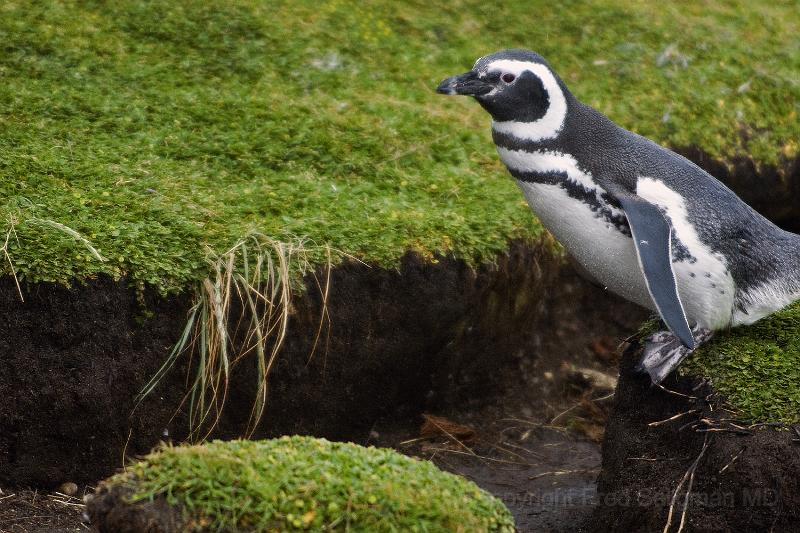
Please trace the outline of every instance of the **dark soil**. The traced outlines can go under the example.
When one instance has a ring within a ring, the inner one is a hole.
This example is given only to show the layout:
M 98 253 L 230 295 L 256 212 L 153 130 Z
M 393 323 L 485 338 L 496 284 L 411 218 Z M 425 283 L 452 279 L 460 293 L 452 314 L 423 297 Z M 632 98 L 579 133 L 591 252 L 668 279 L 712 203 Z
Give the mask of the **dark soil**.
M 588 412 L 579 405 L 584 398 L 608 396 L 607 391 L 593 390 L 592 385 L 574 379 L 573 367 L 587 368 L 615 375 L 617 360 L 608 357 L 615 347 L 643 318 L 643 312 L 589 285 L 566 269 L 558 277 L 536 342 L 520 349 L 509 359 L 495 355 L 495 360 L 505 361 L 492 370 L 495 387 L 487 394 L 462 397 L 458 400 L 428 406 L 429 411 L 470 429 L 475 434 L 465 438 L 441 434 L 421 439 L 419 413 L 393 414 L 376 419 L 362 438 L 350 437 L 361 443 L 395 448 L 404 453 L 431 459 L 443 469 L 463 475 L 504 500 L 514 514 L 520 532 L 551 531 L 573 532 L 585 528 L 596 499 L 595 480 L 600 468 L 600 438 L 610 400 L 596 402 L 599 407 Z M 158 524 L 170 524 L 177 514 L 160 502 L 142 507 L 122 504 L 120 492 L 106 491 L 90 507 L 90 512 L 103 531 L 119 531 L 146 518 Z M 553 418 L 569 409 L 568 413 L 552 425 Z
M 450 437 L 420 440 L 419 417 L 381 421 L 374 426 L 369 443 L 397 448 L 401 452 L 430 459 L 443 469 L 465 476 L 502 499 L 513 513 L 520 532 L 573 532 L 587 529 L 596 498 L 596 481 L 600 467 L 600 441 L 611 404 L 610 392 L 576 378 L 571 370 L 576 367 L 597 370 L 615 380 L 618 362 L 613 351 L 645 318 L 645 312 L 583 281 L 567 270 L 557 280 L 558 293 L 538 346 L 518 359 L 518 363 L 497 368 L 496 372 L 503 378 L 500 387 L 491 396 L 469 399 L 437 409 L 434 413 L 475 430 L 475 437 L 458 442 Z M 586 398 L 601 400 L 587 403 Z
M 82 524 L 81 518 L 84 508 L 81 499 L 60 494 L 50 494 L 27 490 L 17 491 L 6 491 L 0 490 L 0 533 L 65 533 L 84 532 L 89 530 L 88 526 Z
M 557 482 L 591 493 L 599 459 L 597 443 L 540 427 L 575 401 L 559 378 L 563 362 L 601 369 L 615 361 L 597 358 L 587 345 L 601 337 L 617 342 L 642 320 L 642 312 L 579 279 L 573 272 L 550 262 L 535 249 L 518 245 L 494 267 L 475 272 L 459 262 L 444 259 L 434 266 L 408 255 L 398 273 L 349 264 L 333 273 L 329 311 L 333 320 L 328 351 L 307 362 L 311 341 L 304 333 L 317 321 L 318 295 L 312 290 L 296 304 L 290 337 L 273 376 L 269 412 L 256 437 L 288 433 L 302 433 L 397 447 L 404 452 L 425 455 L 429 452 L 398 444 L 418 435 L 419 412 L 440 412 L 479 427 L 484 444 L 476 444 L 475 453 L 508 461 L 496 444 L 510 441 L 542 457 L 535 465 L 517 465 L 438 454 L 443 467 L 462 473 L 505 498 L 522 523 L 535 528 L 538 515 L 550 513 L 539 508 L 538 486 L 550 486 L 549 474 L 533 481 L 527 478 L 543 472 L 579 470 L 579 474 L 556 474 Z M 93 484 L 121 466 L 123 457 L 148 452 L 167 428 L 173 438 L 180 439 L 186 423 L 182 414 L 170 422 L 184 390 L 185 368 L 176 368 L 156 394 L 130 416 L 133 396 L 155 371 L 182 328 L 189 302 L 186 298 L 162 299 L 146 293 L 145 308 L 154 311 L 156 319 L 147 319 L 134 290 L 104 278 L 71 290 L 46 286 L 30 287 L 22 304 L 11 286 L 3 286 L 2 317 L 12 335 L 1 343 L 0 395 L 11 400 L 0 405 L 0 485 L 51 488 L 64 481 Z M 231 436 L 242 431 L 251 400 L 244 385 L 233 396 L 218 435 Z M 505 419 L 517 419 L 532 432 L 514 429 Z M 570 513 L 562 530 L 570 530 L 579 514 Z
M 564 410 L 577 401 L 568 395 L 538 398 L 541 409 L 532 412 L 529 406 L 515 402 L 510 396 L 508 405 L 494 404 L 469 413 L 461 409 L 452 410 L 445 418 L 475 429 L 475 436 L 465 439 L 444 435 L 432 438 L 420 439 L 419 424 L 406 423 L 404 428 L 376 426 L 375 443 L 394 446 L 404 453 L 431 460 L 443 469 L 464 476 L 504 501 L 513 514 L 519 532 L 567 532 L 584 531 L 596 498 L 596 481 L 600 466 L 600 445 L 583 434 L 567 428 L 575 418 L 566 417 L 557 424 L 550 424 L 556 408 Z M 595 420 L 601 426 L 606 420 Z M 549 406 L 540 405 L 543 399 Z
M 364 439 L 377 418 L 394 413 L 416 413 L 430 406 L 488 393 L 496 383 L 494 369 L 517 360 L 517 352 L 537 342 L 540 321 L 546 320 L 548 291 L 559 265 L 538 246 L 515 245 L 495 266 L 474 271 L 461 262 L 444 258 L 435 265 L 408 254 L 398 272 L 347 264 L 333 271 L 328 309 L 332 321 L 327 349 L 308 361 L 319 319 L 321 296 L 312 282 L 307 293 L 296 300 L 289 336 L 272 374 L 268 412 L 255 437 L 302 432 L 335 439 Z M 134 412 L 134 396 L 161 365 L 185 323 L 189 301 L 187 297 L 162 298 L 147 293 L 141 296 L 123 283 L 100 278 L 72 290 L 50 285 L 26 286 L 22 303 L 11 279 L 0 286 L 0 398 L 0 485 L 50 489 L 63 482 L 92 483 L 110 474 L 123 463 L 123 453 L 134 455 L 147 452 L 164 434 L 180 441 L 186 434 L 186 420 L 182 413 L 173 418 L 186 390 L 186 365 L 178 366 L 154 393 Z M 234 372 L 232 391 L 216 437 L 232 437 L 243 433 L 252 402 L 251 371 L 243 364 Z
M 390 416 L 405 416 L 490 394 L 503 387 L 504 369 L 515 368 L 546 353 L 545 339 L 573 337 L 574 332 L 557 325 L 567 316 L 578 316 L 578 305 L 599 309 L 590 316 L 606 313 L 609 318 L 619 314 L 588 300 L 602 297 L 602 291 L 583 294 L 586 284 L 558 282 L 560 267 L 542 247 L 517 244 L 493 266 L 474 270 L 459 261 L 443 258 L 435 265 L 407 254 L 398 272 L 347 264 L 333 271 L 328 310 L 332 320 L 327 350 L 308 359 L 319 318 L 320 296 L 314 285 L 296 302 L 289 337 L 272 375 L 269 409 L 256 437 L 290 433 L 306 433 L 333 438 L 365 440 L 376 420 Z M 25 302 L 21 302 L 11 279 L 0 284 L 0 398 L 0 483 L 5 486 L 26 486 L 49 489 L 67 481 L 92 484 L 122 465 L 124 451 L 130 456 L 147 452 L 166 432 L 178 441 L 185 433 L 185 417 L 172 418 L 185 390 L 186 367 L 177 367 L 151 397 L 132 414 L 134 396 L 159 367 L 183 327 L 190 302 L 188 297 L 161 298 L 151 293 L 139 294 L 122 283 L 103 278 L 72 289 L 43 284 L 24 288 Z M 239 380 L 234 388 L 218 436 L 234 436 L 243 431 L 250 406 L 249 380 Z M 603 330 L 606 319 L 592 327 Z
M 670 376 L 663 386 L 672 391 L 694 397 L 690 398 L 650 386 L 647 377 L 634 373 L 633 368 L 641 353 L 635 344 L 624 352 L 621 368 L 621 375 L 603 445 L 603 465 L 598 487 L 600 505 L 594 515 L 593 523 L 596 531 L 661 531 L 667 522 L 670 504 L 679 481 L 698 457 L 705 443 L 708 447 L 697 464 L 686 514 L 686 531 L 800 531 L 800 446 L 794 431 L 766 426 L 748 427 L 748 423 L 734 420 L 735 415 L 719 407 L 719 401 L 708 384 L 694 378 Z M 684 505 L 685 490 L 681 490 L 675 505 L 671 531 L 677 531 Z M 650 428 L 649 423 L 667 419 L 682 413 L 687 413 L 673 421 Z
M 188 298 L 160 299 L 147 294 L 145 307 L 139 304 L 134 290 L 108 279 L 95 280 L 73 289 L 43 284 L 24 288 L 25 301 L 21 302 L 11 279 L 4 279 L 0 284 L 0 401 L 0 486 L 52 489 L 64 482 L 92 483 L 123 464 L 123 451 L 127 443 L 130 454 L 142 453 L 159 439 L 181 397 L 183 387 L 167 386 L 151 397 L 132 418 L 133 399 L 141 387 L 159 366 L 183 326 Z M 151 311 L 157 319 L 145 319 L 145 309 Z
M 157 497 L 151 501 L 146 500 L 132 504 L 126 503 L 133 491 L 119 486 L 109 487 L 102 484 L 93 496 L 87 510 L 89 521 L 94 529 L 102 533 L 173 533 L 189 529 L 182 519 L 182 514 L 180 509 L 170 506 L 167 502 L 165 496 Z

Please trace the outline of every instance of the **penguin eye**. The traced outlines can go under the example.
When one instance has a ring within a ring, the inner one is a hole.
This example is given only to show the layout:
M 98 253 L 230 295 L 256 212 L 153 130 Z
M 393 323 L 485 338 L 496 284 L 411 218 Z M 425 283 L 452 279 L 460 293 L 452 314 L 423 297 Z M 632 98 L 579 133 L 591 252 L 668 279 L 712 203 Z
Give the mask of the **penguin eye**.
M 511 73 L 506 73 L 502 75 L 502 81 L 509 84 L 513 82 L 515 79 L 515 75 Z

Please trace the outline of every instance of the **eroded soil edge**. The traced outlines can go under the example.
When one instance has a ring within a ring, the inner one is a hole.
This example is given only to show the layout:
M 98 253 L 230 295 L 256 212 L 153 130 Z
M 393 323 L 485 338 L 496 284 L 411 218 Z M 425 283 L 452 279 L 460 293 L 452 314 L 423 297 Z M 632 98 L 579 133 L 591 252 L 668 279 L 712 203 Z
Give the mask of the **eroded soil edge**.
M 677 530 L 686 500 L 688 504 L 685 519 L 686 531 L 794 531 L 800 528 L 800 446 L 793 431 L 762 425 L 752 427 L 746 422 L 735 420 L 735 414 L 722 409 L 710 386 L 697 378 L 670 376 L 663 384 L 670 392 L 650 386 L 647 378 L 632 371 L 641 353 L 633 344 L 624 354 L 613 410 L 607 426 L 603 446 L 603 463 L 598 488 L 598 505 L 592 522 L 596 531 L 661 531 L 668 522 L 670 506 L 674 509 L 670 531 Z M 697 464 L 688 498 L 686 482 L 672 505 L 676 488 L 696 460 Z
M 295 301 L 289 336 L 272 375 L 268 410 L 254 437 L 296 433 L 365 442 L 378 419 L 405 417 L 466 402 L 506 388 L 506 380 L 521 381 L 519 369 L 555 345 L 584 347 L 592 336 L 605 331 L 630 307 L 569 275 L 545 246 L 517 243 L 493 265 L 473 270 L 460 261 L 444 258 L 434 265 L 408 253 L 397 272 L 347 263 L 332 272 L 328 310 L 332 322 L 325 349 L 308 360 L 319 319 L 321 296 L 314 283 Z M 66 481 L 89 485 L 121 468 L 124 457 L 145 453 L 164 436 L 179 441 L 187 435 L 185 413 L 174 414 L 186 390 L 186 358 L 171 372 L 164 383 L 134 411 L 133 397 L 160 366 L 184 326 L 191 299 L 185 297 L 162 298 L 147 292 L 143 301 L 124 283 L 102 278 L 71 289 L 43 284 L 23 288 L 25 301 L 21 302 L 11 279 L 0 282 L 0 413 L 0 486 L 53 488 Z M 214 437 L 237 437 L 246 425 L 252 398 L 251 369 L 245 364 L 236 369 L 225 413 Z M 566 316 L 581 316 L 581 326 L 563 327 Z

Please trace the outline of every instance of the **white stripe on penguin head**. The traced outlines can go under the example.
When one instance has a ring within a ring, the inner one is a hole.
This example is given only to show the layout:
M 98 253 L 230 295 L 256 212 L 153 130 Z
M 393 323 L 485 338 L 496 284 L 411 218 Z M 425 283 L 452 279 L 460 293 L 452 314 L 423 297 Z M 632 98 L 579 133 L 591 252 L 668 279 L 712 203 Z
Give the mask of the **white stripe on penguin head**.
M 538 141 L 556 137 L 563 127 L 567 111 L 567 104 L 566 99 L 554 75 L 548 67 L 543 64 L 525 61 L 503 59 L 491 62 L 483 69 L 483 73 L 499 71 L 504 73 L 508 72 L 518 76 L 527 70 L 537 76 L 541 81 L 549 99 L 549 106 L 544 116 L 534 122 L 508 121 L 494 121 L 492 126 L 495 131 L 513 136 L 523 140 Z M 490 96 L 495 92 L 493 91 L 486 96 Z

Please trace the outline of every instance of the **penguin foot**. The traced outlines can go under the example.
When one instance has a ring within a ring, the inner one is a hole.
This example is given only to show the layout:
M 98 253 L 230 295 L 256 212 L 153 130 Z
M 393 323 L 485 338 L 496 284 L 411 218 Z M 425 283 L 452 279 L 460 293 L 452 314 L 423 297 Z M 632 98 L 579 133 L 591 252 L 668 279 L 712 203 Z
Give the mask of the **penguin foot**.
M 677 336 L 667 330 L 656 333 L 645 340 L 642 359 L 635 368 L 636 371 L 649 374 L 652 384 L 660 384 L 693 350 L 686 347 Z M 692 331 L 697 346 L 710 339 L 714 335 L 711 330 L 695 327 Z

